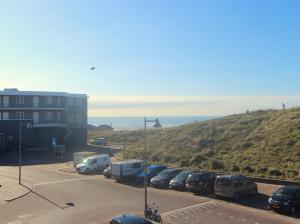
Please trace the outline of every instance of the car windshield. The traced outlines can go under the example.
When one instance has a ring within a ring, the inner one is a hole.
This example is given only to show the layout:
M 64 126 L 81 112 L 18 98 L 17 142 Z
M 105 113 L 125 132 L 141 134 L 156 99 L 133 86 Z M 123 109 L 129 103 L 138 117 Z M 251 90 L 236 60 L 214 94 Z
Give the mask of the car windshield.
M 85 164 L 91 164 L 92 163 L 92 159 L 84 159 L 83 162 Z
M 189 180 L 194 181 L 203 180 L 204 178 L 204 174 L 202 173 L 193 173 L 195 174 L 191 174 L 189 177 Z
M 281 187 L 283 188 L 281 188 L 274 193 L 277 195 L 292 196 L 295 194 L 296 190 L 291 188 Z
M 216 184 L 220 186 L 230 186 L 230 178 L 228 177 L 220 177 L 222 178 L 217 178 Z
M 161 176 L 167 176 L 171 175 L 175 172 L 177 171 L 173 169 L 168 169 L 163 171 L 158 175 Z
M 192 171 L 183 171 L 179 173 L 176 177 L 176 179 L 186 179 L 189 175 L 191 172 Z

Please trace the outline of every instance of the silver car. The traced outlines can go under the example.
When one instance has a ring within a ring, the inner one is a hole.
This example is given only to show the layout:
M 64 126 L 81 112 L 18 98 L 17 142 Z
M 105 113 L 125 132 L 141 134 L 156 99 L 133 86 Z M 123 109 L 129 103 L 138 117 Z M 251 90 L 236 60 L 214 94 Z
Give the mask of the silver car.
M 234 200 L 238 201 L 239 200 L 241 196 L 256 195 L 257 193 L 257 187 L 256 183 L 255 183 L 248 178 L 242 175 L 221 175 L 216 178 L 214 190 L 216 195 L 234 199 Z

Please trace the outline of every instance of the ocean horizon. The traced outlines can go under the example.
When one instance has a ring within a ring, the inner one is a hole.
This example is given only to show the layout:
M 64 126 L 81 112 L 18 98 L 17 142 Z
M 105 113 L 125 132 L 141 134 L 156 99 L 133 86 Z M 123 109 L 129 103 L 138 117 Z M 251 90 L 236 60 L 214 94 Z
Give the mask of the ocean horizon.
M 104 125 L 108 125 L 112 126 L 115 130 L 132 129 L 139 129 L 143 128 L 144 122 L 144 117 L 89 117 L 88 120 L 88 124 L 95 125 L 93 126 Z M 162 127 L 171 127 L 192 123 L 198 121 L 202 121 L 209 120 L 217 118 L 219 118 L 219 116 L 160 116 L 156 117 L 147 117 L 147 119 L 153 119 L 158 118 L 160 123 L 161 123 Z

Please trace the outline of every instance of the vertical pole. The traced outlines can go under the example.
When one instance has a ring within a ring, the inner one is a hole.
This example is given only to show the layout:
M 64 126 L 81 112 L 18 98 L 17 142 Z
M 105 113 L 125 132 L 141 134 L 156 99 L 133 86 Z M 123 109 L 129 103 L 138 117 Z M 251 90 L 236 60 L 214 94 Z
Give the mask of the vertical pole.
M 146 170 L 147 172 L 147 166 L 146 168 L 147 160 L 147 143 L 146 126 L 146 116 L 144 119 L 144 196 L 145 202 L 144 211 L 145 219 L 146 217 L 148 204 L 147 201 L 147 175 L 145 174 L 147 174 Z
M 123 144 L 123 160 L 125 160 L 125 150 L 126 144 Z
M 21 150 L 22 144 L 22 129 L 21 118 L 20 116 L 19 125 L 19 183 L 21 186 L 21 169 L 22 153 L 22 148 Z

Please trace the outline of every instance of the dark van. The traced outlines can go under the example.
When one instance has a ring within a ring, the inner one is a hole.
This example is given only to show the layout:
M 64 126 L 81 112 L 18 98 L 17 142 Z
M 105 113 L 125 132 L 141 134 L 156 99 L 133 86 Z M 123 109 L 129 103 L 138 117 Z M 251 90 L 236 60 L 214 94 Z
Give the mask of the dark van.
M 214 190 L 214 185 L 216 177 L 216 173 L 212 172 L 197 172 L 189 175 L 186 182 L 186 188 L 190 191 L 194 193 L 202 193 L 200 192 L 207 193 L 212 193 Z

